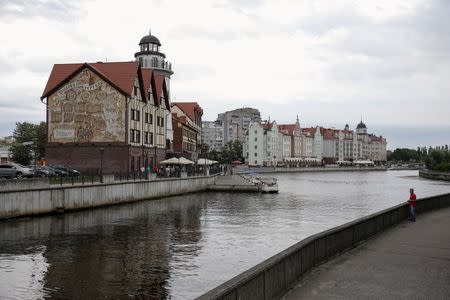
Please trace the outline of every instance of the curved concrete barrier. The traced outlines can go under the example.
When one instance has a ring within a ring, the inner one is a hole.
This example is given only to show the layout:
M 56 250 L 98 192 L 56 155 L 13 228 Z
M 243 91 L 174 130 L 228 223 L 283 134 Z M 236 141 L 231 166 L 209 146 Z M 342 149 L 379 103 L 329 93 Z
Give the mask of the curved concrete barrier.
M 429 179 L 438 180 L 450 181 L 450 172 L 438 172 L 426 170 L 419 170 L 419 176 L 423 178 Z
M 307 273 L 316 266 L 347 250 L 351 249 L 361 242 L 408 218 L 408 205 L 404 203 L 368 216 L 314 235 L 305 239 L 239 275 L 196 299 L 266 299 L 277 299 L 281 297 Z M 419 214 L 431 210 L 450 206 L 450 193 L 437 196 L 425 198 L 418 200 L 416 209 Z

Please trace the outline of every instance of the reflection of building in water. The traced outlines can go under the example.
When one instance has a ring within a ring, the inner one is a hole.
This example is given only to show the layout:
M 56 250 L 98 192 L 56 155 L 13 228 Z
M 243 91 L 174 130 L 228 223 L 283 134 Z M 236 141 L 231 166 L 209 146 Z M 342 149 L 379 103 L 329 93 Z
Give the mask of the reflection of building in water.
M 178 258 L 179 261 L 196 261 L 184 257 L 198 255 L 200 248 L 200 220 L 203 202 L 197 195 L 176 202 L 168 200 L 144 202 L 112 209 L 107 208 L 68 214 L 61 218 L 52 217 L 36 218 L 27 223 L 22 222 L 8 227 L 23 227 L 13 236 L 9 236 L 9 241 L 5 241 L 9 248 L 21 253 L 37 244 L 46 246 L 46 250 L 43 254 L 49 265 L 45 278 L 45 290 L 53 298 L 97 299 L 106 297 L 114 299 L 140 295 L 157 299 L 169 298 L 167 288 L 170 283 L 170 270 L 178 263 L 171 260 Z M 186 273 L 190 271 L 197 266 L 186 266 Z M 9 230 L 1 226 L 0 237 L 3 237 L 2 233 Z M 42 231 L 35 231 L 39 227 Z M 178 272 L 185 272 L 181 268 Z

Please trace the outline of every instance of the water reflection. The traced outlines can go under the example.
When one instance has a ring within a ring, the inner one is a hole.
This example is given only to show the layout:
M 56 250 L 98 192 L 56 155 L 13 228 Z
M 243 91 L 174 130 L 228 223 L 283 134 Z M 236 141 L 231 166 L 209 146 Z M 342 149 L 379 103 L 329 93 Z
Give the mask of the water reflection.
M 146 298 L 163 299 L 168 297 L 170 264 L 177 264 L 187 270 L 194 270 L 198 267 L 184 256 L 196 256 L 201 246 L 200 215 L 203 203 L 190 194 L 190 199 L 179 201 L 161 201 L 143 202 L 130 205 L 66 214 L 63 218 L 49 217 L 36 218 L 18 221 L 0 223 L 1 251 L 9 256 L 0 256 L 0 274 L 7 277 L 1 282 L 15 282 L 17 287 L 6 289 L 1 286 L 0 296 L 21 298 L 22 290 L 42 291 L 43 295 L 54 298 L 71 298 L 84 299 L 133 297 L 140 295 Z M 31 288 L 27 282 L 29 276 L 24 276 L 25 268 L 18 263 L 25 259 L 35 261 L 38 253 L 49 263 L 42 281 L 45 285 L 39 289 Z M 45 244 L 45 248 L 35 251 L 37 245 Z M 36 298 L 40 298 L 41 294 L 35 294 Z M 16 275 L 11 278 L 8 272 Z
M 397 204 L 406 201 L 409 187 L 414 187 L 419 197 L 450 192 L 450 184 L 425 180 L 416 177 L 417 172 L 404 172 L 387 172 L 283 174 L 278 176 L 280 189 L 279 195 L 201 193 L 67 214 L 62 217 L 42 217 L 4 222 L 0 222 L 0 298 L 12 297 L 17 299 L 50 297 L 55 298 L 122 298 L 140 296 L 156 299 L 191 299 L 210 289 L 302 239 L 312 234 Z

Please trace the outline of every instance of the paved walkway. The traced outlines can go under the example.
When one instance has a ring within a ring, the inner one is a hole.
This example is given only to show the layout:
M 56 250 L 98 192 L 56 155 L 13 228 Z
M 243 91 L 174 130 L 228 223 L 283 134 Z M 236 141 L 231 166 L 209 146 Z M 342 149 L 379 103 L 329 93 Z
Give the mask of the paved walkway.
M 289 292 L 283 299 L 428 299 L 450 299 L 450 207 L 421 215 L 417 215 L 417 222 L 404 222 L 372 239 L 356 248 L 316 268 Z

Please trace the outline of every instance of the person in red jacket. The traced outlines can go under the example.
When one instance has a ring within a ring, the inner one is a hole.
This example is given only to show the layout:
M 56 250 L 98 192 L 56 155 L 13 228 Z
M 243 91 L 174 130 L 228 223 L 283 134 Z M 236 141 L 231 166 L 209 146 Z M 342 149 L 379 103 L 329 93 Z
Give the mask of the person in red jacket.
M 416 220 L 416 196 L 414 192 L 414 189 L 411 188 L 410 191 L 410 197 L 408 201 L 410 209 L 410 216 L 409 220 L 413 222 L 417 221 Z

